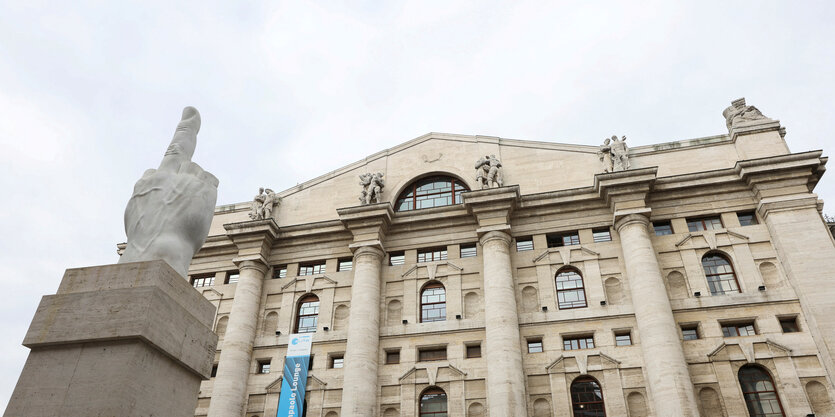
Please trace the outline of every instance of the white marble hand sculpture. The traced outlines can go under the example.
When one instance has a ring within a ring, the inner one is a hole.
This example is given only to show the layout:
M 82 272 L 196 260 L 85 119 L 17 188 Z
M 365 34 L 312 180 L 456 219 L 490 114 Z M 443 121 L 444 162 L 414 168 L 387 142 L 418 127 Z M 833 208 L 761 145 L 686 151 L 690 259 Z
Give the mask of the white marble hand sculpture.
M 216 203 L 218 179 L 191 160 L 195 149 L 202 118 L 194 107 L 186 107 L 170 144 L 158 169 L 148 169 L 136 183 L 124 215 L 127 245 L 118 263 L 154 260 L 164 260 L 175 270 L 185 277 L 192 258 L 204 243 L 210 227 Z

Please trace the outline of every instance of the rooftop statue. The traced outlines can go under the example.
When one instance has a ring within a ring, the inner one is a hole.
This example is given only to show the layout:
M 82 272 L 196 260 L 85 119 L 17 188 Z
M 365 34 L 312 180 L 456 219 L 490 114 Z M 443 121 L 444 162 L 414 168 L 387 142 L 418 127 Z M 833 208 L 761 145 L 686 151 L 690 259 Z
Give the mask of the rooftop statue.
M 131 197 L 127 205 L 124 217 L 127 240 L 126 248 L 118 262 L 123 263 L 164 259 L 180 275 L 186 276 L 192 258 L 203 244 L 208 234 L 214 212 L 217 196 L 218 179 L 191 160 L 195 150 L 197 137 L 201 124 L 201 117 L 194 107 L 186 107 L 169 146 L 158 169 L 148 169 L 136 183 Z
M 382 190 L 384 186 L 383 173 L 378 172 L 376 173 L 366 173 L 359 176 L 360 180 L 360 184 L 363 188 L 359 199 L 362 205 L 366 205 L 380 203 Z
M 495 155 L 492 154 L 481 158 L 474 164 L 477 171 L 476 181 L 480 184 L 482 189 L 485 189 L 493 187 L 503 187 L 503 170 L 501 162 Z
M 726 120 L 726 124 L 729 130 L 738 124 L 758 120 L 771 120 L 762 114 L 756 107 L 747 105 L 743 97 L 732 102 L 730 106 L 723 111 L 723 115 Z
M 270 219 L 275 206 L 280 204 L 280 198 L 276 195 L 272 189 L 260 187 L 258 194 L 254 197 L 249 215 L 252 220 Z
M 630 168 L 629 154 L 629 150 L 625 142 L 627 138 L 624 136 L 619 140 L 615 134 L 610 138 L 606 138 L 597 153 L 605 173 L 627 170 Z

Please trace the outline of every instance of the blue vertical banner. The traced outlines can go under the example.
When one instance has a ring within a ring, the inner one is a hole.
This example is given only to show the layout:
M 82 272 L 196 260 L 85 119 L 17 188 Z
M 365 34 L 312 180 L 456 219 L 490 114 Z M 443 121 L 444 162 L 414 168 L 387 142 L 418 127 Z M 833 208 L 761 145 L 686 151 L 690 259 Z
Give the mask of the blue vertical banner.
M 306 385 L 312 342 L 313 333 L 307 333 L 303 334 L 291 334 L 289 337 L 282 378 L 282 387 L 280 395 L 277 417 L 300 417 L 303 412 Z

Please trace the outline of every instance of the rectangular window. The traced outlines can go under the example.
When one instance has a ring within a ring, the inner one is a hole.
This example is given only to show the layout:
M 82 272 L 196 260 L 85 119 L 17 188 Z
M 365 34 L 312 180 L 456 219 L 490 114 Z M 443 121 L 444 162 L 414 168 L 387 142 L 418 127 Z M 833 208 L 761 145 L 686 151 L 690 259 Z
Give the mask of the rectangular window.
M 796 317 L 783 317 L 778 319 L 779 320 L 783 333 L 791 333 L 800 331 L 797 321 Z
M 700 338 L 697 325 L 687 325 L 681 327 L 682 335 L 684 341 L 692 340 L 696 340 Z
M 444 246 L 440 248 L 436 248 L 419 250 L 417 254 L 417 262 L 429 262 L 436 261 L 447 260 L 447 250 Z
M 425 348 L 419 349 L 418 361 L 428 361 L 443 360 L 447 359 L 447 351 L 446 347 L 441 347 L 439 348 Z
M 529 251 L 534 249 L 533 240 L 531 236 L 525 237 L 516 237 L 516 246 L 517 252 L 525 251 Z
M 563 338 L 564 346 L 564 350 L 573 350 L 594 348 L 594 341 L 592 336 L 578 336 L 580 337 Z
M 270 369 L 271 365 L 269 361 L 259 361 L 258 364 L 258 373 L 261 374 L 266 374 L 270 373 Z
M 654 230 L 656 236 L 669 235 L 673 234 L 672 227 L 670 221 L 658 221 L 652 223 Z
M 463 258 L 472 257 L 476 257 L 477 255 L 477 248 L 475 243 L 470 244 L 462 245 L 460 247 L 460 257 Z
M 237 271 L 231 271 L 227 273 L 226 284 L 228 284 L 237 283 L 239 279 L 239 272 Z
M 747 336 L 756 335 L 755 327 L 753 322 L 742 322 L 738 323 L 728 324 L 723 324 L 722 327 L 723 336 L 726 337 Z
M 547 240 L 547 244 L 549 248 L 553 247 L 557 247 L 575 245 L 579 245 L 580 243 L 579 235 L 577 231 L 571 231 L 569 232 L 565 232 L 558 234 L 550 234 L 546 236 Z
M 343 355 L 335 355 L 331 357 L 330 367 L 333 369 L 338 369 L 343 368 L 344 363 L 344 359 Z
M 305 276 L 325 273 L 326 269 L 326 265 L 324 261 L 316 261 L 318 262 L 304 264 L 300 264 L 298 276 Z
M 343 258 L 338 261 L 337 271 L 339 272 L 346 271 L 351 271 L 352 269 L 352 258 Z
M 758 222 L 756 216 L 753 212 L 741 212 L 736 214 L 738 218 L 741 226 L 755 225 L 759 223 Z
M 607 242 L 612 240 L 610 230 L 607 226 L 607 228 L 594 229 L 592 230 L 593 234 L 593 240 L 595 243 L 600 242 Z
M 212 366 L 210 377 L 215 378 L 217 374 L 218 365 L 216 364 Z
M 631 333 L 629 332 L 619 332 L 615 333 L 615 340 L 616 346 L 627 346 L 632 345 Z
M 390 350 L 386 351 L 386 364 L 399 364 L 400 362 L 400 350 Z
M 277 265 L 279 266 L 274 266 L 273 275 L 273 279 L 277 279 L 286 278 L 287 274 L 287 265 Z
M 719 216 L 709 216 L 711 217 L 693 218 L 688 218 L 687 220 L 688 228 L 690 232 L 696 232 L 700 231 L 722 229 L 723 225 Z
M 403 265 L 405 262 L 405 255 L 403 251 L 398 251 L 400 252 L 393 252 L 389 253 L 389 265 L 394 266 L 399 265 Z
M 528 353 L 539 353 L 543 352 L 543 344 L 541 339 L 528 339 L 527 341 Z
M 312 370 L 313 369 L 314 359 L 314 355 L 310 355 L 309 358 L 309 362 L 308 371 Z
M 192 283 L 193 287 L 197 288 L 202 287 L 213 286 L 215 279 L 215 275 L 205 275 L 207 276 L 195 277 L 192 278 Z
M 466 348 L 466 358 L 480 358 L 482 355 L 481 350 L 481 346 L 482 345 L 479 344 L 475 345 L 467 345 Z

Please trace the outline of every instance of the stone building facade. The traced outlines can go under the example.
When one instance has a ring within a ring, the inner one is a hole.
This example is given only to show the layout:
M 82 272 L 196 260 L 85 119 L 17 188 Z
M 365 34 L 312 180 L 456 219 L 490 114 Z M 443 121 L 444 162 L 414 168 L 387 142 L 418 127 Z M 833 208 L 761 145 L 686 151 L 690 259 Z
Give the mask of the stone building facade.
M 812 192 L 827 163 L 820 151 L 790 152 L 779 123 L 739 100 L 725 111 L 728 134 L 627 149 L 623 161 L 613 148 L 431 133 L 276 194 L 281 199 L 267 219 L 253 216 L 250 202 L 217 207 L 210 235 L 188 272 L 194 286 L 218 307 L 214 325 L 219 336 L 215 376 L 202 384 L 195 416 L 275 416 L 289 333 L 315 330 L 307 392 L 306 416 L 601 416 L 749 416 L 835 415 L 832 403 L 835 338 L 835 245 L 821 215 L 822 204 Z M 375 201 L 358 202 L 360 175 L 379 172 L 386 181 Z M 485 164 L 476 174 L 473 162 Z

